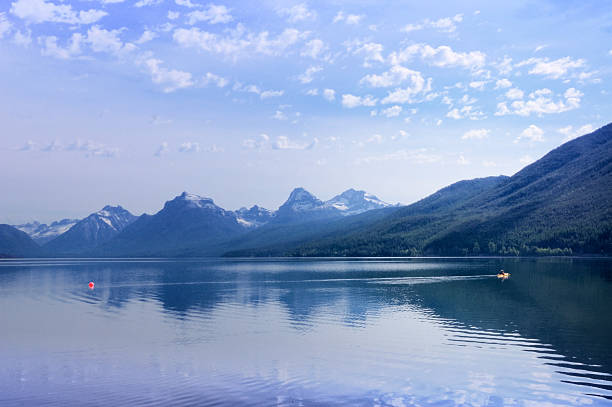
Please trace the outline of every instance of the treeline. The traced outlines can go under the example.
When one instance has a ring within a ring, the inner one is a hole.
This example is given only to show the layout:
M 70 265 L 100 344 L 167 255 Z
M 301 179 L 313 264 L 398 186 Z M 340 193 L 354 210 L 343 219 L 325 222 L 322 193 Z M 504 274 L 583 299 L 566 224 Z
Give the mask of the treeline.
M 598 255 L 612 255 L 612 240 L 608 229 L 598 234 L 588 236 L 575 234 L 575 239 L 568 239 L 567 235 L 555 242 L 549 235 L 538 243 L 526 239 L 522 242 L 518 241 L 514 233 L 514 239 L 480 239 L 472 234 L 471 238 L 464 238 L 444 239 L 436 241 L 417 241 L 401 234 L 391 236 L 380 233 L 363 234 L 348 236 L 340 240 L 324 240 L 305 244 L 285 251 L 282 255 L 307 257 L 316 256 L 343 256 L 348 257 L 391 256 L 547 256 Z M 523 230 L 520 234 L 524 236 L 529 234 Z

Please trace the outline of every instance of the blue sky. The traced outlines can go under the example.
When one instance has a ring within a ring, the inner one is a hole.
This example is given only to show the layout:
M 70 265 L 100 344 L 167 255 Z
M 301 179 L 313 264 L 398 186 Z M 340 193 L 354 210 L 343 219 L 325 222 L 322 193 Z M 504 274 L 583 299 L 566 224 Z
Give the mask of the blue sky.
M 462 179 L 501 174 L 510 175 L 567 140 L 608 123 L 612 117 L 612 3 L 601 1 L 425 2 L 393 1 L 266 1 L 252 2 L 185 0 L 11 0 L 0 4 L 0 156 L 1 222 L 45 221 L 84 216 L 108 204 L 120 204 L 137 214 L 157 211 L 165 201 L 184 190 L 211 197 L 228 210 L 255 203 L 275 210 L 295 186 L 303 186 L 324 200 L 350 187 L 368 190 L 388 202 L 411 203 L 446 185 Z

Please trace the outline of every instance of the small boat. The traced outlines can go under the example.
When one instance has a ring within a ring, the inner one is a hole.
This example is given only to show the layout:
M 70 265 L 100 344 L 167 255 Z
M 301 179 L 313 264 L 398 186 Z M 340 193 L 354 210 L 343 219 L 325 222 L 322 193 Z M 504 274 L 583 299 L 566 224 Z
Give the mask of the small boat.
M 509 278 L 510 274 L 511 273 L 504 272 L 504 270 L 500 270 L 497 275 L 498 278 L 505 279 Z

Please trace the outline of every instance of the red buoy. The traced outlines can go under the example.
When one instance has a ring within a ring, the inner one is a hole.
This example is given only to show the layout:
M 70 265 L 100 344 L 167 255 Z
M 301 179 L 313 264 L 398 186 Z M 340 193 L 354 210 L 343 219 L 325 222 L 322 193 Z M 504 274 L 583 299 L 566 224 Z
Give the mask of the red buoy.
M 88 287 L 91 289 L 94 289 L 94 282 L 92 281 L 88 283 Z

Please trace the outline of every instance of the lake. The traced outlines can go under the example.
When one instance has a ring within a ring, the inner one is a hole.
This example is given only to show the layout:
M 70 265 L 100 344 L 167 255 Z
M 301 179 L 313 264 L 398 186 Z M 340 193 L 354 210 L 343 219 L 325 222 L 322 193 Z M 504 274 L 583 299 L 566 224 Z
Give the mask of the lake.
M 555 258 L 525 259 L 297 259 L 99 260 L 0 260 L 0 406 L 27 405 L 161 405 L 245 405 L 314 406 L 338 404 L 372 406 L 537 406 L 612 405 L 612 260 L 599 259 Z M 512 274 L 506 281 L 494 276 L 502 268 Z M 93 291 L 86 284 L 96 282 Z

